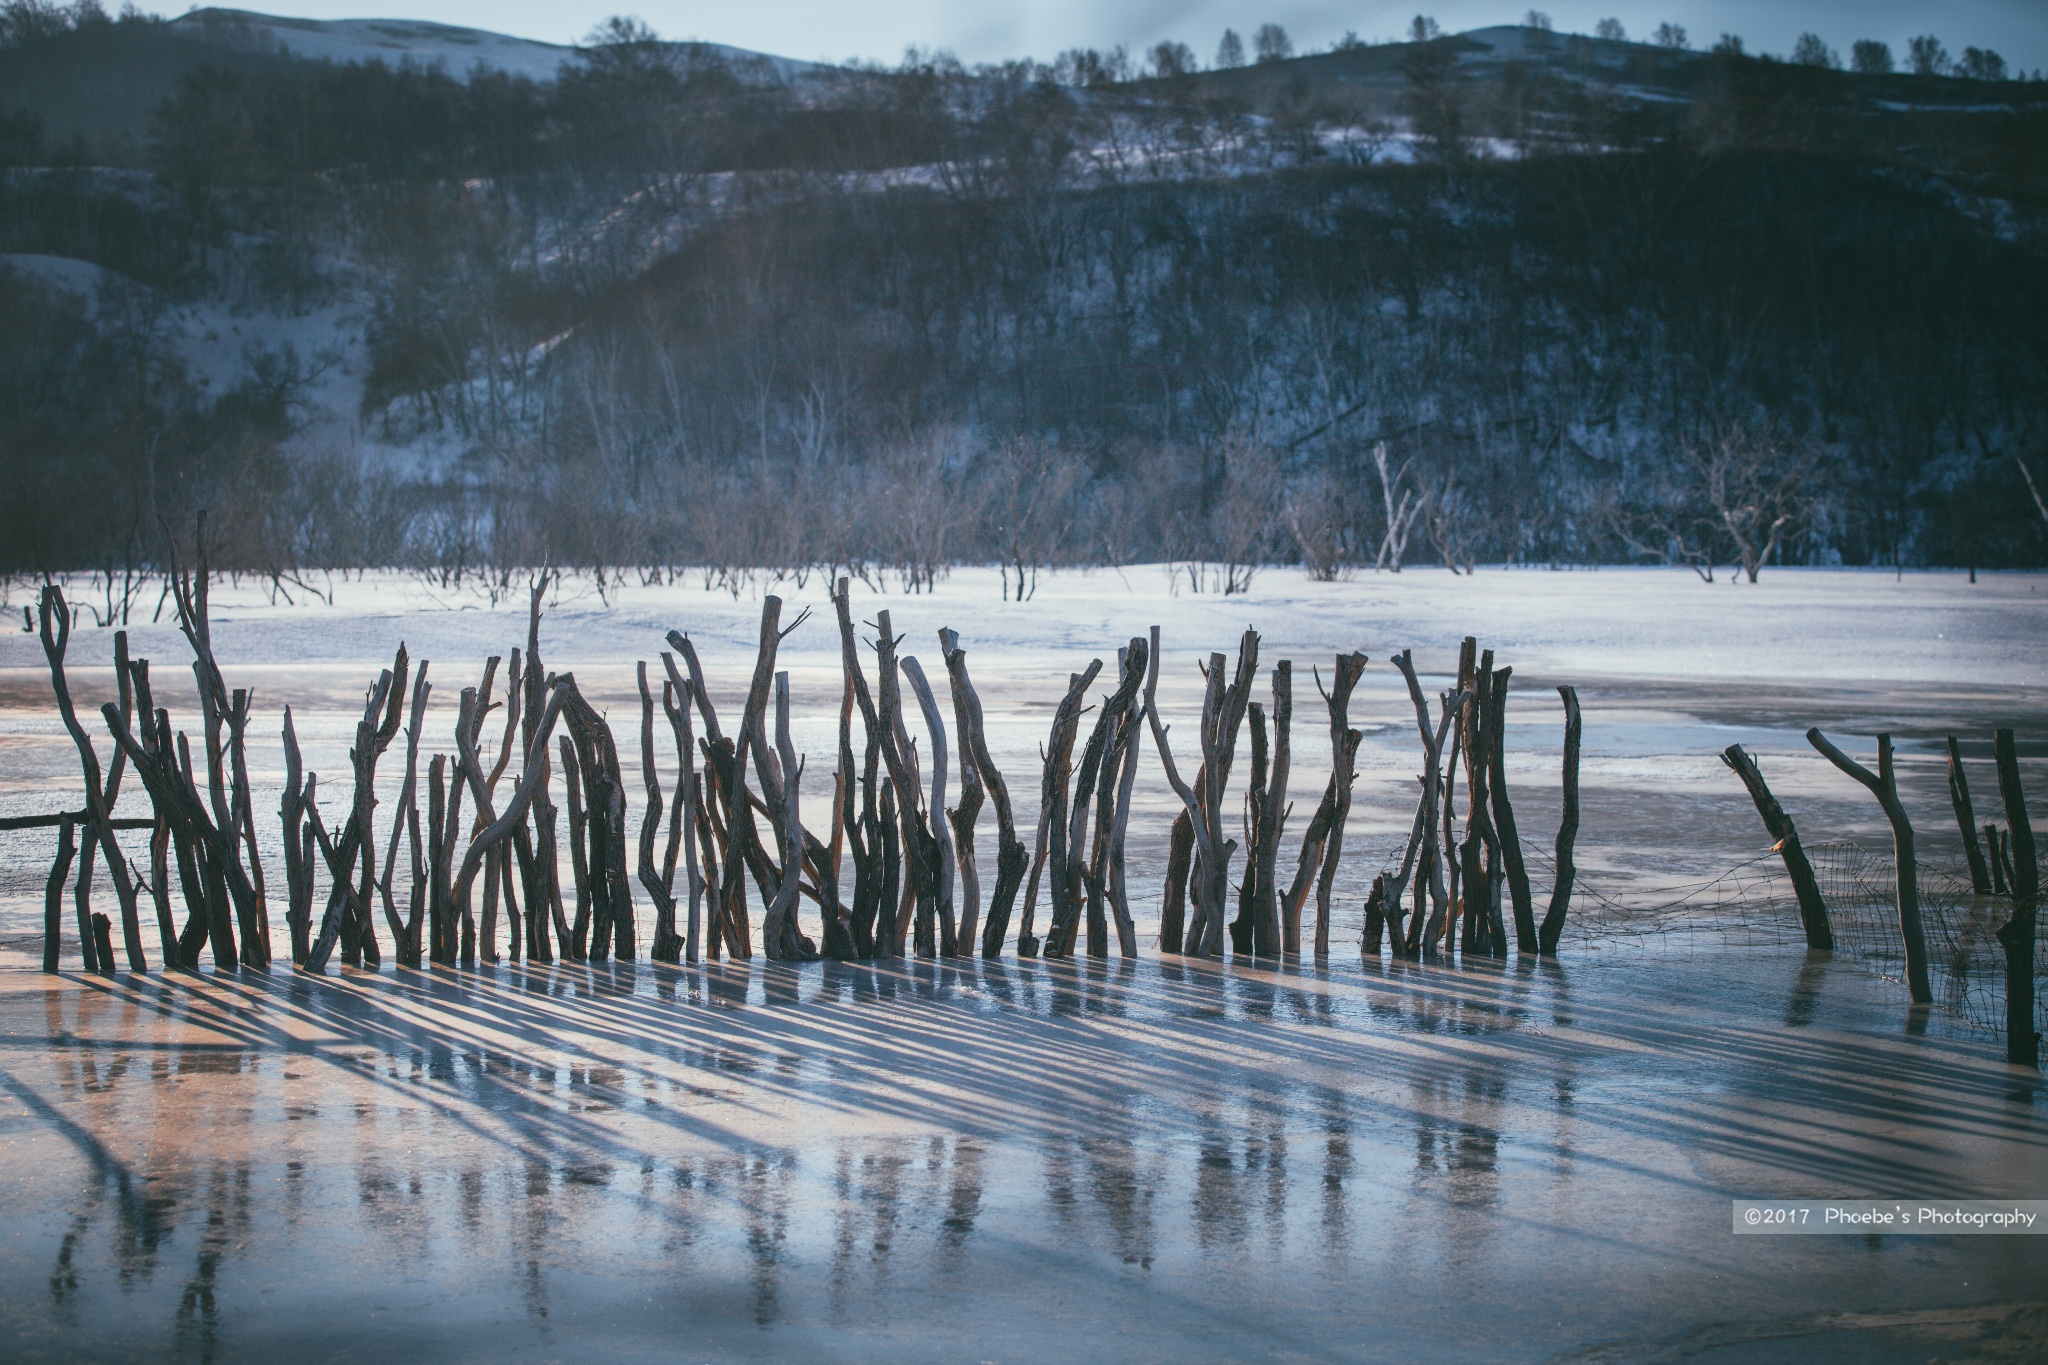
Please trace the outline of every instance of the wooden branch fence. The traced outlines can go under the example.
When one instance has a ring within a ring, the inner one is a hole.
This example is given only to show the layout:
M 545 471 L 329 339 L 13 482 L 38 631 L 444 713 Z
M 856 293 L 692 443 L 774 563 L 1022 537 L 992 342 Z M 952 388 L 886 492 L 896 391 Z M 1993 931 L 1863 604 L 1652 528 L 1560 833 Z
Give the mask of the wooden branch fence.
M 773 960 L 1000 957 L 1012 941 L 1020 957 L 1139 955 L 1124 865 L 1127 828 L 1147 735 L 1181 808 L 1170 830 L 1159 949 L 1186 957 L 1299 957 L 1311 893 L 1310 953 L 1326 959 L 1361 732 L 1348 719 L 1366 656 L 1338 653 L 1327 688 L 1315 670 L 1331 739 L 1332 764 L 1283 888 L 1294 671 L 1287 659 L 1268 670 L 1268 701 L 1256 701 L 1260 636 L 1247 629 L 1234 659 L 1211 653 L 1185 778 L 1158 698 L 1160 631 L 1128 640 L 1082 741 L 1101 659 L 1071 676 L 1041 749 L 1039 817 L 1032 845 L 1023 840 L 957 632 L 937 633 L 950 708 L 882 610 L 863 640 L 844 578 L 832 592 L 844 676 L 830 810 L 806 821 L 779 645 L 810 613 L 784 626 L 780 598 L 765 597 L 753 673 L 735 735 L 723 729 L 692 640 L 670 630 L 658 673 L 638 663 L 641 795 L 637 835 L 613 731 L 568 675 L 544 669 L 539 641 L 545 580 L 531 589 L 525 650 L 511 650 L 502 700 L 495 700 L 499 656 L 461 693 L 449 749 L 419 763 L 432 685 L 402 646 L 365 695 L 338 832 L 321 810 L 318 774 L 305 770 L 289 707 L 282 713 L 284 912 L 294 966 L 318 974 L 338 947 L 344 966 L 377 967 L 384 955 L 377 910 L 401 967 L 637 957 L 633 880 L 655 909 L 649 957 L 677 964 L 762 953 Z M 270 917 L 246 765 L 252 694 L 227 687 L 212 652 L 203 541 L 192 569 L 174 563 L 171 587 L 199 689 L 199 745 L 155 701 L 148 660 L 129 658 L 125 631 L 114 636 L 119 699 L 101 709 L 114 749 L 106 767 L 73 707 L 65 672 L 71 614 L 54 584 L 42 590 L 40 627 L 58 709 L 81 758 L 83 808 L 4 821 L 5 829 L 56 827 L 59 845 L 47 886 L 44 969 L 59 971 L 65 884 L 72 883 L 78 950 L 87 973 L 114 974 L 111 916 L 90 909 L 95 861 L 107 863 L 129 971 L 147 971 L 140 905 L 147 895 L 168 967 L 265 968 L 272 958 Z M 1574 891 L 1581 719 L 1576 691 L 1563 685 L 1563 809 L 1547 906 L 1540 925 L 1505 776 L 1505 717 L 1511 671 L 1466 638 L 1454 686 L 1429 698 L 1407 650 L 1391 660 L 1408 687 L 1421 757 L 1412 825 L 1398 867 L 1371 882 L 1361 951 L 1427 959 L 1555 955 Z M 1998 935 L 2011 960 L 2014 1060 L 2039 1055 L 2030 1020 L 2038 886 L 2010 731 L 2000 731 L 1998 773 L 2010 834 L 1986 825 L 1982 851 L 1959 752 L 1951 739 L 1951 795 L 1980 890 L 2013 888 L 2015 908 Z M 1899 913 L 1914 1000 L 1928 999 L 1909 819 L 1899 801 L 1888 735 L 1874 775 L 1813 730 L 1814 747 L 1878 796 L 1899 842 Z M 1735 745 L 1723 757 L 1747 787 L 1790 872 L 1811 949 L 1833 947 L 1826 909 L 1793 825 L 1750 756 Z M 403 728 L 405 775 L 387 825 L 377 820 L 376 769 Z M 1235 839 L 1225 810 L 1232 766 L 1248 719 L 1251 763 Z M 986 900 L 975 837 L 983 806 L 994 807 L 997 857 Z M 112 818 L 128 766 L 152 803 L 150 819 Z M 117 832 L 150 830 L 148 867 L 129 862 Z M 572 881 L 565 895 L 558 853 L 565 832 Z M 904 684 L 922 722 L 923 751 L 909 721 Z M 567 817 L 554 799 L 557 760 Z

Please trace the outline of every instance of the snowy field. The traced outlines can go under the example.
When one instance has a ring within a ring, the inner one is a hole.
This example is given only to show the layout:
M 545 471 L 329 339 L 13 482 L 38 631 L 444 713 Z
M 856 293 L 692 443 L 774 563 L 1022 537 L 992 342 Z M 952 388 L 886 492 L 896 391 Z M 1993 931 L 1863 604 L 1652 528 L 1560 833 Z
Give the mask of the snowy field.
M 1853 752 L 1869 753 L 1877 730 L 1896 731 L 1924 858 L 1956 852 L 1939 741 L 1952 730 L 1985 757 L 1993 725 L 2017 725 L 2034 774 L 2048 734 L 2048 574 L 1921 574 L 1769 569 L 1758 584 L 1709 584 L 1674 570 L 1407 572 L 1316 584 L 1294 569 L 1265 571 L 1243 597 L 1191 593 L 1159 565 L 1044 576 L 1032 601 L 1004 602 L 996 574 L 958 569 L 928 595 L 854 590 L 859 621 L 889 610 L 902 648 L 942 679 L 936 631 L 957 629 L 987 710 L 990 742 L 1028 828 L 1037 811 L 1038 751 L 1069 673 L 1099 657 L 1113 676 L 1116 648 L 1156 624 L 1162 628 L 1161 707 L 1181 761 L 1191 767 L 1202 658 L 1232 650 L 1247 624 L 1261 631 L 1260 661 L 1294 660 L 1293 836 L 1283 847 L 1284 876 L 1328 771 L 1327 719 L 1310 670 L 1353 648 L 1371 657 L 1350 717 L 1365 733 L 1340 898 L 1354 921 L 1366 886 L 1406 838 L 1418 752 L 1411 708 L 1389 655 L 1411 647 L 1428 685 L 1447 686 L 1461 636 L 1472 634 L 1514 670 L 1507 767 L 1525 843 L 1539 863 L 1555 832 L 1562 715 L 1554 684 L 1576 684 L 1586 707 L 1582 862 L 1591 888 L 1623 897 L 1710 875 L 1762 852 L 1769 841 L 1717 753 L 1732 741 L 1751 747 L 1811 843 L 1838 837 L 1885 844 L 1876 805 L 1809 750 L 1802 731 L 1819 723 Z M 422 753 L 449 748 L 458 695 L 479 680 L 484 657 L 524 644 L 524 591 L 495 603 L 477 590 L 445 591 L 398 574 L 315 581 L 332 599 L 273 600 L 268 583 L 220 584 L 213 605 L 215 650 L 230 685 L 256 689 L 254 769 L 259 813 L 276 811 L 282 706 L 291 705 L 310 767 L 325 774 L 332 809 L 363 695 L 402 639 L 436 686 Z M 694 579 L 597 591 L 587 580 L 567 580 L 547 604 L 541 643 L 547 668 L 571 671 L 616 729 L 630 791 L 639 792 L 635 659 L 655 666 L 669 628 L 689 633 L 704 660 L 722 715 L 736 715 L 752 668 L 760 615 L 759 589 L 736 597 Z M 18 628 L 26 591 L 9 600 L 17 631 L 0 637 L 0 815 L 76 806 L 77 762 L 53 710 L 39 642 Z M 778 665 L 791 673 L 809 820 L 826 823 L 840 693 L 839 643 L 824 583 L 780 584 L 784 624 L 813 613 L 782 645 Z M 1178 807 L 1147 746 L 1133 818 L 1129 876 L 1141 929 L 1156 912 L 1166 824 Z M 50 833 L 0 834 L 0 936 L 38 928 Z M 152 659 L 159 698 L 183 727 L 196 721 L 184 642 L 169 619 L 150 625 L 150 598 L 130 628 L 132 653 Z M 83 702 L 111 696 L 111 634 L 84 617 L 72 640 L 70 670 Z M 1987 760 L 1974 775 L 1980 809 L 1991 817 L 1995 783 Z M 993 866 L 993 814 L 984 810 L 982 866 Z M 403 762 L 387 758 L 379 777 L 394 797 Z M 2031 781 L 2035 811 L 2048 810 L 2048 782 Z M 132 781 L 123 808 L 147 811 Z

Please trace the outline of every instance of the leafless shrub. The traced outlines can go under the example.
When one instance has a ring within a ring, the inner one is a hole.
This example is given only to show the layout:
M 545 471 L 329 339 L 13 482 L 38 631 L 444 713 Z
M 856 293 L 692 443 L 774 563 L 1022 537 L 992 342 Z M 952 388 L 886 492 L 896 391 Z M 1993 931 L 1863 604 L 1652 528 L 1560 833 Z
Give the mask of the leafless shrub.
M 1004 600 L 1026 601 L 1035 592 L 1039 571 L 1063 552 L 1076 526 L 1080 490 L 1089 477 L 1085 462 L 1073 453 L 1040 441 L 1018 441 L 1004 444 L 986 454 L 976 470 L 981 482 L 982 529 L 989 548 L 995 549 L 1002 574 Z
M 1277 548 L 1281 501 L 1280 463 L 1276 452 L 1267 445 L 1246 440 L 1228 440 L 1219 452 L 1222 463 L 1222 490 L 1212 517 L 1220 570 L 1217 586 L 1225 596 L 1248 592 L 1257 570 L 1272 559 Z
M 1475 565 L 1476 549 L 1484 532 L 1478 507 L 1454 470 L 1442 470 L 1425 477 L 1420 495 L 1423 519 L 1431 541 L 1446 567 L 1453 573 L 1473 574 Z
M 1301 556 L 1303 565 L 1312 581 L 1329 582 L 1347 576 L 1357 563 L 1359 546 L 1356 528 L 1359 519 L 1348 486 L 1329 471 L 1318 471 L 1294 481 L 1287 491 L 1282 519 Z

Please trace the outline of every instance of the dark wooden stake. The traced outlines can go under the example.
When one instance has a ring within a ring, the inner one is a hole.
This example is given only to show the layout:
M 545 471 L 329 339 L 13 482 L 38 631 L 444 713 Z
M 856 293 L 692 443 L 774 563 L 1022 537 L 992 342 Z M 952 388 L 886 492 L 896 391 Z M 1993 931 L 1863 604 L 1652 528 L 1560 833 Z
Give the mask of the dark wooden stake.
M 63 892 L 76 851 L 75 824 L 67 813 L 59 825 L 59 846 L 46 887 L 44 947 L 42 968 L 45 973 L 55 974 L 61 971 L 60 954 Z M 97 964 L 88 937 L 84 947 L 85 970 L 93 971 Z
M 1102 668 L 1101 660 L 1093 659 L 1082 673 L 1070 674 L 1068 690 L 1056 710 L 1046 746 L 1041 751 L 1042 764 L 1041 795 L 1035 853 L 1023 906 L 1017 952 L 1024 957 L 1038 956 L 1041 940 L 1033 933 L 1037 894 L 1042 872 L 1053 859 L 1056 841 L 1061 854 L 1053 869 L 1056 880 L 1063 870 L 1065 842 L 1068 836 L 1068 793 L 1073 749 L 1088 688 Z M 1054 891 L 1054 918 L 1058 916 L 1060 892 Z
M 1443 792 L 1445 765 L 1443 752 L 1465 700 L 1466 693 L 1441 694 L 1439 716 L 1432 729 L 1429 706 L 1414 668 L 1411 651 L 1406 650 L 1392 659 L 1408 687 L 1423 750 L 1424 770 L 1419 776 L 1421 795 L 1417 833 L 1410 838 L 1415 860 L 1415 909 L 1411 918 L 1405 946 L 1406 956 L 1434 956 L 1447 928 L 1451 901 L 1444 879 L 1445 858 L 1440 849 L 1439 808 L 1449 804 Z M 1429 901 L 1425 915 L 1425 890 Z
M 1832 951 L 1834 944 L 1827 908 L 1793 822 L 1771 792 L 1754 759 L 1737 743 L 1723 751 L 1722 760 L 1743 782 L 1781 856 L 1794 888 L 1809 950 Z
M 931 747 L 932 771 L 926 830 L 932 862 L 933 904 L 937 919 L 936 955 L 953 958 L 960 946 L 954 908 L 954 848 L 945 805 L 949 761 L 948 738 L 932 689 L 916 657 L 904 655 L 899 665 L 912 687 L 922 715 Z
M 1574 857 L 1576 836 L 1580 818 L 1579 782 L 1580 772 L 1581 716 L 1579 700 L 1573 687 L 1561 684 L 1558 688 L 1566 713 L 1562 779 L 1562 814 L 1555 850 L 1555 877 L 1551 898 L 1539 930 L 1539 952 L 1545 956 L 1555 956 L 1568 911 L 1576 871 Z
M 988 749 L 982 705 L 968 673 L 966 652 L 958 647 L 956 634 L 942 631 L 942 643 L 957 711 L 963 757 L 971 752 L 977 779 L 986 789 L 998 820 L 998 849 L 996 882 L 988 901 L 988 913 L 982 925 L 981 952 L 984 958 L 1000 958 L 1016 900 L 1029 864 L 1029 855 L 1017 833 L 1008 787 Z M 963 912 L 963 941 L 971 937 Z M 969 807 L 963 794 L 962 809 Z M 972 817 L 966 823 L 971 833 Z
M 1891 736 L 1887 733 L 1878 734 L 1879 770 L 1876 775 L 1846 755 L 1816 728 L 1807 730 L 1808 741 L 1842 772 L 1859 782 L 1877 798 L 1892 827 L 1895 853 L 1897 904 L 1911 996 L 1915 1004 L 1932 1004 L 1925 939 L 1919 901 L 1914 833 L 1898 793 Z
M 2006 955 L 2007 1007 L 2007 1060 L 2014 1065 L 2040 1066 L 2040 1036 L 2034 1025 L 2035 959 L 2039 895 L 2037 851 L 2019 771 L 2013 729 L 2002 728 L 1995 731 L 1994 746 L 2001 793 L 2012 843 L 2013 913 L 1996 933 Z
M 64 668 L 72 613 L 56 585 L 45 584 L 40 599 L 40 635 L 60 716 L 78 751 L 85 790 L 87 818 L 83 832 L 87 846 L 81 877 L 92 867 L 94 847 L 104 856 L 119 900 L 129 971 L 140 974 L 148 970 L 142 946 L 136 892 L 112 824 L 110 792 L 117 793 L 120 768 L 118 756 L 109 782 L 103 784 L 98 755 L 75 712 Z M 107 706 L 124 731 L 128 726 L 133 703 L 125 668 L 121 678 L 121 704 Z M 126 632 L 120 632 L 119 647 L 125 652 Z M 99 965 L 111 975 L 112 962 Z M 88 925 L 81 939 L 91 938 Z
M 1953 734 L 1947 737 L 1949 790 L 1970 870 L 1973 890 L 1977 894 L 1988 894 L 1993 890 L 1990 873 L 1983 850 L 1979 843 L 1974 811 L 1957 739 Z
M 1532 892 L 1515 818 L 1505 782 L 1504 760 L 1505 710 L 1513 668 L 1504 666 L 1496 673 L 1487 730 L 1491 741 L 1489 748 L 1490 789 L 1494 828 L 1506 871 L 1507 886 L 1512 900 L 1518 955 L 1536 955 L 1539 951 L 1539 937 L 1534 913 Z
M 1369 661 L 1362 652 L 1336 655 L 1331 689 L 1323 690 L 1319 675 L 1316 680 L 1329 714 L 1332 754 L 1332 776 L 1316 815 L 1323 825 L 1318 856 L 1311 858 L 1311 843 L 1316 832 L 1313 819 L 1295 881 L 1301 882 L 1301 869 L 1319 863 L 1316 881 L 1317 906 L 1313 949 L 1318 959 L 1327 958 L 1336 876 L 1340 863 L 1356 771 L 1356 756 L 1364 734 L 1348 727 L 1349 700 Z M 1302 891 L 1289 887 L 1289 913 L 1299 929 Z

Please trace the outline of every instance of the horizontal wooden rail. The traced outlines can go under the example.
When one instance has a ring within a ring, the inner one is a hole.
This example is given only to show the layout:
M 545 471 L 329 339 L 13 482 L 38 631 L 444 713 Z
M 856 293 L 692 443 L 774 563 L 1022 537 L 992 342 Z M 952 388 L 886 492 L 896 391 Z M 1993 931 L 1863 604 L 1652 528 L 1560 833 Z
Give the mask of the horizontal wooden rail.
M 82 826 L 89 817 L 88 812 L 82 811 L 14 817 L 0 817 L 0 832 L 42 828 L 58 828 L 66 819 Z M 154 828 L 156 821 L 148 818 L 118 818 L 109 822 L 115 830 L 129 829 L 134 830 Z

